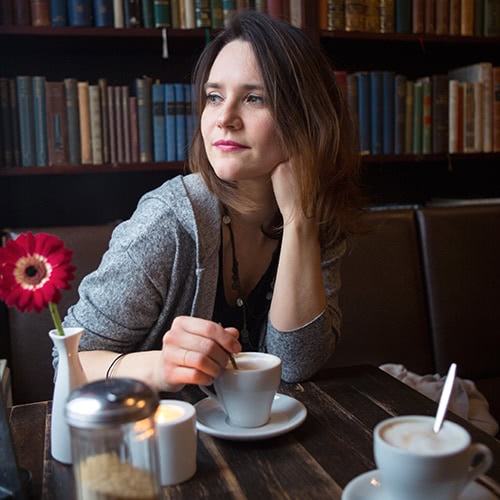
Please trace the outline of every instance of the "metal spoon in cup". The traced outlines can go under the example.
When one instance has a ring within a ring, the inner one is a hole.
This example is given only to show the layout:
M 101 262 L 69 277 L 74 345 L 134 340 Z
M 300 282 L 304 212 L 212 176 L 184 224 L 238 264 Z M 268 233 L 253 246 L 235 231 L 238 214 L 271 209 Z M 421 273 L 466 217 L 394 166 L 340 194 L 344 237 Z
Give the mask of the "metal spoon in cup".
M 451 363 L 440 398 L 433 428 L 434 433 L 438 433 L 441 429 L 448 406 L 454 383 L 455 376 L 456 372 L 456 363 Z

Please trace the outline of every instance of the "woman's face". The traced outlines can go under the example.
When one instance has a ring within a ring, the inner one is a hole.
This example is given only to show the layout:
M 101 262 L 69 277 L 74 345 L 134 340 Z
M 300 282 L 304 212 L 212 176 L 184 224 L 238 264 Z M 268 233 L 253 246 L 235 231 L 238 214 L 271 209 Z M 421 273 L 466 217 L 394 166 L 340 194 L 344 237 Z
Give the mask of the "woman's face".
M 236 40 L 226 45 L 220 52 L 215 60 L 204 88 L 207 98 L 201 118 L 201 130 L 208 159 L 218 177 L 226 181 L 268 180 L 272 170 L 286 158 L 278 139 L 275 123 L 271 115 L 269 100 L 264 88 L 264 83 L 252 49 L 248 42 Z

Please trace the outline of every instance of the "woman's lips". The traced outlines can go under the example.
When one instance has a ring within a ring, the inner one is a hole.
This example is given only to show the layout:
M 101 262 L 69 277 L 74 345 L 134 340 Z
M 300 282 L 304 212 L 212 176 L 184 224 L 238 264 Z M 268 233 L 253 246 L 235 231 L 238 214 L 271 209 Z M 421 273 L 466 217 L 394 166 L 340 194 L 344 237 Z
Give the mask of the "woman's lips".
M 245 149 L 248 149 L 248 147 L 236 142 L 227 140 L 219 140 L 214 143 L 214 146 L 218 149 L 224 152 L 230 152 L 237 151 Z

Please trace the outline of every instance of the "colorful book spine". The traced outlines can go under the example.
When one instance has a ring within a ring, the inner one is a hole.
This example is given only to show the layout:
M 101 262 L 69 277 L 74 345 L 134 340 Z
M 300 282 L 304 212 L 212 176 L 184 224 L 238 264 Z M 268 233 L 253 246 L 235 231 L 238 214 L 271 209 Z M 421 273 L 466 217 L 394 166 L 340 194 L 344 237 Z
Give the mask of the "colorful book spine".
M 78 95 L 80 126 L 81 164 L 92 164 L 92 159 L 91 134 L 90 117 L 89 92 L 89 82 L 85 81 L 78 81 L 77 85 Z
M 436 34 L 436 0 L 424 0 L 424 33 L 429 34 Z
M 180 13 L 181 29 L 191 29 L 195 28 L 195 13 L 194 0 L 180 0 Z
M 165 84 L 159 83 L 152 84 L 152 103 L 153 125 L 153 143 L 154 147 L 153 156 L 155 162 L 162 162 L 166 161 L 166 142 L 165 119 Z
M 78 103 L 78 95 L 77 80 L 73 78 L 67 78 L 63 81 L 65 92 L 66 114 L 68 137 L 68 163 L 73 165 L 81 163 L 80 128 L 80 123 Z
M 107 87 L 108 89 L 108 81 L 104 78 L 100 78 L 98 82 L 100 93 L 101 111 L 102 133 L 102 149 L 103 163 L 109 163 L 110 161 L 109 128 L 109 105 Z
M 375 155 L 382 154 L 383 150 L 382 148 L 383 126 L 382 118 L 383 114 L 383 94 L 382 71 L 371 71 L 370 74 L 370 111 L 371 131 L 371 154 Z
M 174 83 L 175 91 L 176 113 L 176 161 L 184 161 L 186 157 L 186 119 L 185 106 L 184 85 L 181 83 Z
M 30 0 L 31 12 L 31 22 L 33 26 L 50 26 L 50 9 L 49 0 Z
M 141 3 L 142 15 L 142 19 L 144 28 L 154 28 L 154 11 L 153 0 L 142 0 Z
M 165 116 L 166 152 L 166 161 L 177 161 L 176 140 L 176 116 L 177 108 L 175 98 L 175 88 L 173 83 L 167 83 L 165 86 Z
M 345 31 L 365 31 L 366 19 L 366 3 L 358 0 L 345 0 Z
M 66 109 L 64 83 L 59 81 L 51 82 L 46 82 L 47 116 L 47 127 L 48 147 L 49 165 L 64 165 L 68 163 L 68 153 L 67 124 L 67 113 Z
M 484 0 L 484 36 L 491 36 L 496 37 L 500 36 L 500 0 Z
M 99 85 L 93 84 L 89 86 L 89 102 L 90 124 L 91 140 L 92 164 L 103 164 L 102 147 L 102 130 L 101 113 L 100 92 Z
M 395 10 L 395 32 L 398 33 L 407 34 L 412 32 L 412 5 L 411 1 L 405 0 L 395 0 L 394 8 Z
M 382 33 L 395 33 L 395 7 L 394 0 L 379 0 L 380 18 L 379 24 L 380 28 L 379 31 Z
M 92 26 L 92 0 L 68 0 L 68 22 L 69 26 L 76 27 L 87 27 Z
M 423 94 L 422 81 L 416 81 L 414 84 L 414 96 L 413 119 L 413 154 L 421 155 L 422 151 L 422 128 L 423 106 Z
M 422 154 L 428 154 L 432 153 L 432 85 L 429 77 L 422 78 L 422 150 Z
M 142 8 L 139 0 L 124 0 L 123 7 L 124 5 L 124 25 L 128 28 L 139 27 L 143 27 L 142 12 Z
M 212 24 L 211 21 L 211 4 L 210 0 L 194 0 L 194 6 L 195 26 L 198 28 L 210 28 Z
M 398 73 L 395 77 L 394 113 L 395 120 L 394 139 L 394 154 L 405 154 L 405 129 L 406 119 L 405 115 L 406 109 L 406 90 L 407 76 Z
M 211 21 L 211 27 L 215 29 L 224 27 L 224 19 L 222 6 L 223 0 L 210 0 L 211 9 L 210 13 Z
M 147 77 L 142 78 L 137 78 L 135 82 L 138 113 L 139 143 L 139 155 L 141 163 L 153 161 L 153 141 L 152 132 L 151 89 L 152 83 L 151 78 Z
M 13 166 L 22 166 L 21 153 L 21 149 L 20 128 L 18 106 L 18 102 L 17 83 L 16 78 L 11 78 L 9 81 L 9 94 L 10 114 L 12 126 L 12 134 L 13 152 L 14 156 L 13 159 Z
M 455 36 L 460 34 L 460 26 L 461 4 L 461 0 L 449 0 L 449 35 Z
M 224 24 L 227 24 L 228 20 L 236 13 L 237 9 L 237 7 L 236 0 L 222 0 L 222 9 Z M 269 0 L 268 1 L 268 10 L 269 8 Z M 269 13 L 269 9 L 267 12 Z
M 109 141 L 109 151 L 110 161 L 114 166 L 117 162 L 117 150 L 116 146 L 117 138 L 117 133 L 115 120 L 114 97 L 114 87 L 108 84 L 106 91 L 107 91 L 108 113 L 108 119 Z
M 381 9 L 381 0 L 365 0 L 364 21 L 364 32 L 380 33 Z
M 20 26 L 31 25 L 31 15 L 30 0 L 14 0 L 13 3 L 13 10 L 14 24 Z
M 153 7 L 154 5 L 154 26 L 157 28 L 168 28 L 172 27 L 171 2 L 171 0 L 154 0 Z
M 115 85 L 117 86 L 113 86 L 113 107 L 115 116 L 116 138 L 116 160 L 119 165 L 125 162 L 125 151 L 124 130 L 123 119 L 124 117 L 122 108 L 121 89 L 119 85 Z
M 413 129 L 414 123 L 413 119 L 414 111 L 414 81 L 410 80 L 407 80 L 406 85 L 405 115 L 405 154 L 413 154 Z
M 459 129 L 459 82 L 455 79 L 449 79 L 448 86 L 448 152 L 452 154 L 460 152 L 458 147 Z
M 448 120 L 449 98 L 449 78 L 447 74 L 436 74 L 431 77 L 432 87 L 432 152 L 436 154 L 448 152 L 448 147 L 449 125 Z
M 63 27 L 68 25 L 68 16 L 67 5 L 66 0 L 50 0 L 50 17 L 51 25 L 55 27 Z
M 94 0 L 94 25 L 97 27 L 113 27 L 113 5 L 112 0 Z
M 32 76 L 33 88 L 33 98 L 34 120 L 35 141 L 36 163 L 37 166 L 46 166 L 48 163 L 47 136 L 46 113 L 46 101 L 45 88 L 46 78 L 43 76 Z
M 127 84 L 120 86 L 121 94 L 121 109 L 122 113 L 123 133 L 124 160 L 125 163 L 131 163 L 131 153 L 130 130 L 129 100 L 130 94 L 130 90 Z
M 359 122 L 360 144 L 360 148 L 361 154 L 371 154 L 371 125 L 370 82 L 370 76 L 368 72 L 356 72 L 358 83 L 358 110 Z
M 425 29 L 425 0 L 413 0 L 412 7 L 412 33 L 418 34 L 419 33 L 424 33 Z
M 436 34 L 441 35 L 445 35 L 449 34 L 449 27 L 450 5 L 450 0 L 437 0 L 436 5 Z
M 395 73 L 391 71 L 383 71 L 382 74 L 382 150 L 383 154 L 394 154 L 395 124 Z
M 137 98 L 134 96 L 130 96 L 129 99 L 130 128 L 131 155 L 131 162 L 135 163 L 139 163 L 139 146 L 138 131 L 137 108 Z
M 113 0 L 113 27 L 118 29 L 126 27 L 125 26 L 124 15 L 123 0 Z
M 23 75 L 16 77 L 20 134 L 21 158 L 21 166 L 34 166 L 36 163 L 36 153 L 34 123 L 33 94 L 32 77 Z

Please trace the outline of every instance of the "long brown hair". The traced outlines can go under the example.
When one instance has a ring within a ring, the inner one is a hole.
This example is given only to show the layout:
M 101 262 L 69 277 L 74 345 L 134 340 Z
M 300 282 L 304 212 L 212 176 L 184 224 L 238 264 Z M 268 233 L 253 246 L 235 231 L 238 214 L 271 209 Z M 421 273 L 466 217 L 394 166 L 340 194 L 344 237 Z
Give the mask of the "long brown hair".
M 306 215 L 315 219 L 320 226 L 322 245 L 331 245 L 339 235 L 347 236 L 355 229 L 362 201 L 358 185 L 360 162 L 357 127 L 344 95 L 338 85 L 331 62 L 314 42 L 298 28 L 260 12 L 248 10 L 237 13 L 226 27 L 206 46 L 197 63 L 193 76 L 198 115 L 202 114 L 206 100 L 204 87 L 215 59 L 223 47 L 234 40 L 241 40 L 249 43 L 253 49 L 261 72 L 279 137 L 292 162 L 299 188 L 300 204 Z M 189 159 L 190 170 L 201 174 L 209 189 L 226 205 L 236 210 L 250 206 L 236 189 L 234 184 L 219 179 L 210 165 L 205 151 L 200 129 L 198 124 L 191 145 Z

